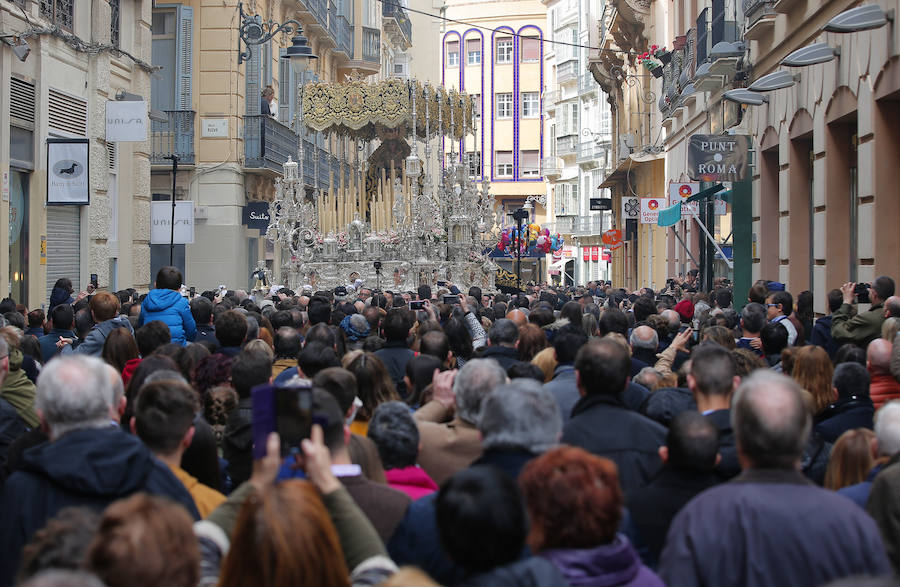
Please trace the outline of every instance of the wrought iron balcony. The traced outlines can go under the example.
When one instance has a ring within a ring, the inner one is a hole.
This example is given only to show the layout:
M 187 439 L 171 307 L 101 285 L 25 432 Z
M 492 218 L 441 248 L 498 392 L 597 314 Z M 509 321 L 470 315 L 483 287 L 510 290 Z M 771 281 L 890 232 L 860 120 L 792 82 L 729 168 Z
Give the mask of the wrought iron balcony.
M 245 168 L 269 170 L 277 174 L 283 174 L 283 165 L 287 160 L 289 156 L 295 157 L 298 149 L 299 137 L 288 127 L 269 116 L 263 115 L 244 116 Z
M 391 38 L 393 42 L 404 50 L 408 48 L 412 45 L 412 39 L 411 22 L 404 7 L 398 4 L 385 2 L 382 5 L 383 27 L 385 31 Z
M 744 37 L 751 40 L 759 38 L 763 30 L 774 24 L 776 13 L 774 0 L 743 0 L 743 11 L 746 19 L 747 27 Z
M 315 17 L 318 26 L 319 26 L 323 29 L 327 29 L 328 15 L 328 0 L 304 0 L 310 13 Z
M 578 145 L 577 142 L 577 136 L 571 135 L 557 139 L 557 155 L 562 156 L 572 155 L 576 154 Z
M 344 15 L 339 15 L 333 18 L 336 23 L 336 39 L 337 47 L 335 51 L 345 53 L 349 59 L 353 57 L 354 40 L 352 28 Z
M 381 30 L 368 27 L 362 27 L 362 57 L 363 61 L 367 61 L 373 63 L 381 63 L 380 47 L 381 35 Z
M 151 152 L 150 159 L 151 165 L 171 165 L 170 161 L 163 158 L 172 155 L 177 155 L 181 165 L 191 165 L 195 163 L 194 139 L 194 125 L 195 111 L 189 110 L 176 110 L 174 111 L 164 111 L 169 119 L 165 122 L 151 121 Z

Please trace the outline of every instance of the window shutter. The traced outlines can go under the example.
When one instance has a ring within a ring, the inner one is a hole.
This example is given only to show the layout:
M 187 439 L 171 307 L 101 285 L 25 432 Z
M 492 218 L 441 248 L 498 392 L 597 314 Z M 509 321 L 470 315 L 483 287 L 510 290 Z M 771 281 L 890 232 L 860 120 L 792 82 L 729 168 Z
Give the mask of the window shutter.
M 536 38 L 530 37 L 522 38 L 522 61 L 536 61 L 540 59 L 540 41 Z
M 459 51 L 459 42 L 457 41 L 451 41 L 453 42 L 449 42 L 446 44 L 447 50 L 447 54 L 449 55 L 453 53 L 458 53 Z M 449 62 L 449 57 L 448 60 Z
M 513 156 L 511 151 L 497 151 L 497 163 L 502 165 L 505 164 L 513 164 Z
M 474 51 L 481 51 L 481 39 L 467 39 L 466 42 L 466 48 L 467 52 Z
M 46 206 L 47 245 L 46 288 L 46 295 L 48 300 L 56 280 L 61 277 L 67 277 L 71 279 L 74 291 L 81 291 L 80 278 L 81 225 L 80 218 L 81 206 Z
M 193 44 L 192 40 L 193 34 L 193 8 L 185 6 L 179 6 L 178 13 L 178 23 L 176 47 L 176 110 L 192 110 L 192 70 Z
M 520 162 L 521 170 L 523 173 L 539 171 L 539 160 L 538 151 L 534 150 L 521 151 L 521 158 Z
M 10 78 L 10 114 L 11 122 L 33 131 L 34 126 L 35 112 L 35 85 L 16 78 Z
M 80 137 L 87 137 L 87 104 L 85 100 L 71 96 L 54 89 L 50 88 L 48 93 L 49 99 L 49 112 L 48 121 L 50 128 L 68 133 Z
M 290 59 L 280 58 L 286 54 L 286 48 L 279 49 L 279 120 L 284 124 L 288 126 L 293 126 L 296 95 L 296 84 L 293 70 L 290 64 Z

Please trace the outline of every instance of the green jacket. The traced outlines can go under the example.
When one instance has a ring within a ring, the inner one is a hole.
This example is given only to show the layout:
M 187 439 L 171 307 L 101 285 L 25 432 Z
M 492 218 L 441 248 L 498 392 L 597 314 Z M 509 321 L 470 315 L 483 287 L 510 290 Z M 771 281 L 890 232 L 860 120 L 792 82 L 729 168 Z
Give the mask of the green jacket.
M 864 348 L 868 343 L 881 336 L 881 328 L 885 319 L 883 304 L 879 303 L 870 307 L 867 311 L 857 314 L 856 309 L 849 304 L 845 303 L 834 313 L 831 332 L 833 339 L 842 344 L 847 343 L 852 343 Z
M 33 429 L 40 424 L 34 407 L 35 395 L 35 386 L 28 378 L 22 368 L 24 357 L 19 349 L 11 348 L 9 355 L 9 372 L 0 390 L 0 395 L 14 407 L 19 415 Z

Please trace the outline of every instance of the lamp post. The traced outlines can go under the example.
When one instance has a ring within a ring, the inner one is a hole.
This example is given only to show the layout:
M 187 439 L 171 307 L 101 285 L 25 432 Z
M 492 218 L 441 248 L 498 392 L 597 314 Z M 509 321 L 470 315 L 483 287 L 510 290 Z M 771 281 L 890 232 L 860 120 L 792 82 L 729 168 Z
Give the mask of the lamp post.
M 174 266 L 174 233 L 176 209 L 176 180 L 179 157 L 175 154 L 163 157 L 163 159 L 167 159 L 172 161 L 172 203 L 170 233 L 170 266 Z
M 304 179 L 304 143 L 302 129 L 303 105 L 302 95 L 303 85 L 303 75 L 307 70 L 311 61 L 318 58 L 312 51 L 307 38 L 303 35 L 302 27 L 297 23 L 296 33 L 293 37 L 291 46 L 287 48 L 282 58 L 289 60 L 297 85 L 297 122 L 296 131 L 299 137 L 298 146 L 298 160 L 300 168 L 299 179 L 301 186 L 305 186 Z M 301 197 L 305 198 L 307 190 L 303 187 Z M 314 165 L 318 165 L 317 160 Z
M 517 289 L 521 292 L 521 237 L 522 221 L 530 217 L 530 213 L 528 208 L 524 207 L 518 209 L 514 212 L 514 216 L 517 225 L 516 244 L 516 265 Z M 526 200 L 526 206 L 530 208 L 530 205 Z

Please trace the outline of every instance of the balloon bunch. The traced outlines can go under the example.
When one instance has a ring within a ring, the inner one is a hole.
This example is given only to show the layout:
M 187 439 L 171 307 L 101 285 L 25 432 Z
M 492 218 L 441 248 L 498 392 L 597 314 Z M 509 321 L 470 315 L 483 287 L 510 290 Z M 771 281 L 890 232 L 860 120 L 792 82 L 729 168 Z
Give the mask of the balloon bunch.
M 557 251 L 564 245 L 564 238 L 557 233 L 552 235 L 547 228 L 542 228 L 537 224 L 533 223 L 522 227 L 520 245 L 520 254 L 530 254 L 541 253 L 546 254 Z M 498 251 L 515 254 L 515 246 L 517 239 L 518 231 L 516 227 L 510 227 L 502 230 L 497 246 Z

